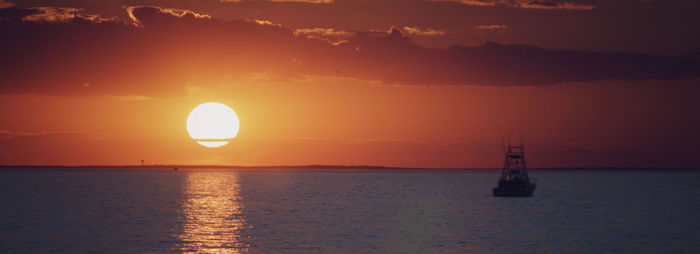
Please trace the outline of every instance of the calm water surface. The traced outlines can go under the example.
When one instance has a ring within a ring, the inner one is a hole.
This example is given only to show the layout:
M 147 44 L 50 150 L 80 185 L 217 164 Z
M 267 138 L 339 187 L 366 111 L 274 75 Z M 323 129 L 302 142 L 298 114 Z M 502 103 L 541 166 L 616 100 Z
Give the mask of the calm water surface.
M 300 253 L 576 253 L 698 253 L 700 246 L 700 171 L 633 171 L 533 170 L 530 175 L 539 179 L 540 183 L 533 198 L 494 198 L 490 192 L 498 178 L 498 171 L 316 171 L 132 170 L 7 169 L 0 170 L 0 253 L 83 253 L 87 252 L 132 253 L 152 252 L 163 253 Z

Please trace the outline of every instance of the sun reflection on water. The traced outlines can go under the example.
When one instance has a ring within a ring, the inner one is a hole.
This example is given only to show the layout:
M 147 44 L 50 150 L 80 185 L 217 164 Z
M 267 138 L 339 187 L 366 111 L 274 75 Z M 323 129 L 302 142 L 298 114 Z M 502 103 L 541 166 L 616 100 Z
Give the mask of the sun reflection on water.
M 243 215 L 239 194 L 240 187 L 238 174 L 233 172 L 198 171 L 189 171 L 187 175 L 187 181 L 185 189 L 186 200 L 183 205 L 184 223 L 183 232 L 178 236 L 181 241 L 180 250 L 187 253 L 237 253 L 246 252 L 248 248 L 248 243 L 241 235 L 241 231 L 246 225 Z

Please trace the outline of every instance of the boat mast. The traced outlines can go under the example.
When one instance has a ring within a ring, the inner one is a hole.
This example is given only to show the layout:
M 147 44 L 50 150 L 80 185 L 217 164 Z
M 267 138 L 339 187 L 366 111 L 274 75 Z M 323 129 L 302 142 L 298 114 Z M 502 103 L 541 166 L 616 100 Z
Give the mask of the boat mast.
M 520 177 L 520 180 L 529 181 L 528 177 L 527 170 L 524 153 L 524 143 L 522 137 L 521 131 L 519 130 L 520 145 L 518 146 L 511 145 L 509 137 L 507 149 L 506 148 L 505 143 L 503 139 L 503 134 L 501 130 L 501 137 L 502 145 L 504 149 L 504 165 L 501 176 L 500 181 L 510 181 Z
M 520 142 L 520 149 L 522 157 L 522 167 L 521 171 L 523 176 L 524 176 L 525 180 L 528 180 L 528 175 L 527 171 L 526 160 L 524 154 L 524 142 L 523 140 L 521 128 L 519 126 L 518 130 Z

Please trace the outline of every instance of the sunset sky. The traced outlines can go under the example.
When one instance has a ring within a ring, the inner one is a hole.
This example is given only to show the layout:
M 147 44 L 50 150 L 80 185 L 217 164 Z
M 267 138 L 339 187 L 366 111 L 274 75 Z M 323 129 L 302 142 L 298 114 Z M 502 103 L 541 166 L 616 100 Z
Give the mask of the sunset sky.
M 320 164 L 456 168 L 497 168 L 503 165 L 499 128 L 517 139 L 518 128 L 522 131 L 529 167 L 700 167 L 700 2 L 696 0 L 414 0 L 392 1 L 344 0 L 289 0 L 231 1 L 188 0 L 138 1 L 110 0 L 14 1 L 0 0 L 0 165 L 98 165 L 159 164 L 293 165 Z M 204 102 L 218 102 L 230 106 L 240 118 L 240 132 L 229 144 L 218 148 L 203 147 L 189 137 L 185 124 L 190 111 Z

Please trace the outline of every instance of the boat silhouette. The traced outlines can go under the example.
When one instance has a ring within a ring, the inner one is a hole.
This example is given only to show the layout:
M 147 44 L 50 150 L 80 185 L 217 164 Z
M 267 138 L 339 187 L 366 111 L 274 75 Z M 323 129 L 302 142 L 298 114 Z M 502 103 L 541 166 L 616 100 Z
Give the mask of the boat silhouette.
M 509 144 L 506 150 L 506 147 L 503 141 L 503 135 L 501 134 L 502 145 L 505 157 L 504 166 L 502 170 L 500 178 L 498 182 L 497 187 L 493 188 L 493 195 L 499 197 L 531 197 L 534 193 L 537 183 L 536 179 L 529 178 L 524 153 L 524 147 L 521 135 L 520 140 L 520 146 L 513 146 Z

